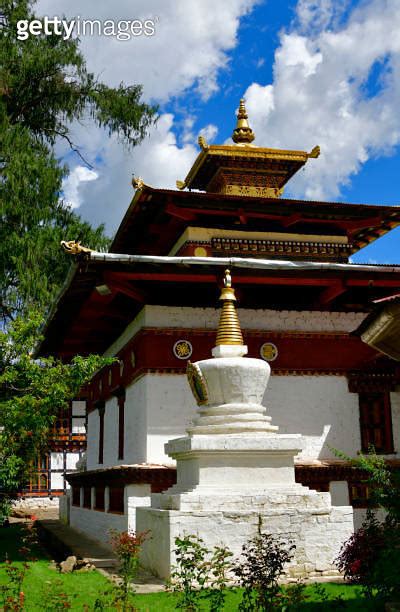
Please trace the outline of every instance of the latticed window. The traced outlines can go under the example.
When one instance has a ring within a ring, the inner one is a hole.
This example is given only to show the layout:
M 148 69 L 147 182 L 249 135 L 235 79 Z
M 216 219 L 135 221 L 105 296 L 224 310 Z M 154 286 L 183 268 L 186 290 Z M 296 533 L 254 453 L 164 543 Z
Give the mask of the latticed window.
M 366 452 L 372 444 L 377 453 L 393 453 L 392 419 L 391 414 L 390 396 L 389 392 L 368 392 L 359 394 L 360 420 L 362 451 Z

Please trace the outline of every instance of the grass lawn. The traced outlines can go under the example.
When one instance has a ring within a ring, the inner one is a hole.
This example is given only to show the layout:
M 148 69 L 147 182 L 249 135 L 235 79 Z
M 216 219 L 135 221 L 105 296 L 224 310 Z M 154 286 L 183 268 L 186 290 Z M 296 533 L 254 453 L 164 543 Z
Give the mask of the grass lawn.
M 50 601 L 49 594 L 58 591 L 66 594 L 71 605 L 70 609 L 80 611 L 86 610 L 91 611 L 97 598 L 105 591 L 110 588 L 110 583 L 103 575 L 96 571 L 83 573 L 59 574 L 51 565 L 51 561 L 41 547 L 34 547 L 32 554 L 38 559 L 29 563 L 30 567 L 26 574 L 22 588 L 25 594 L 25 611 L 53 611 L 60 608 L 56 608 L 54 603 Z M 297 609 L 307 612 L 344 609 L 357 611 L 384 610 L 376 604 L 371 606 L 363 597 L 359 588 L 350 585 L 332 584 L 324 584 L 325 589 L 330 601 L 322 601 L 313 585 L 307 586 L 308 601 Z M 21 524 L 14 524 L 7 528 L 0 528 L 0 585 L 4 584 L 6 579 L 4 562 L 6 553 L 11 561 L 21 568 L 25 559 L 19 550 L 22 544 L 21 538 L 24 528 Z M 159 612 L 176 610 L 177 595 L 168 593 L 157 593 L 146 595 L 135 595 L 135 604 L 138 610 L 142 611 Z M 240 590 L 231 589 L 227 595 L 225 610 L 231 612 L 236 611 L 241 598 Z M 339 595 L 346 601 L 345 608 L 334 601 Z M 203 611 L 208 610 L 207 604 L 203 606 Z M 2 604 L 0 595 L 0 611 Z M 110 611 L 115 608 L 107 607 Z

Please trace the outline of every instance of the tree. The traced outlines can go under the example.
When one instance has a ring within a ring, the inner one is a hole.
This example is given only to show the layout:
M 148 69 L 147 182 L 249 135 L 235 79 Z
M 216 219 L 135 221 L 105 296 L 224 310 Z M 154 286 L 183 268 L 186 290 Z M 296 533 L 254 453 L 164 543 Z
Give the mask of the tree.
M 96 356 L 85 358 L 77 356 L 67 365 L 53 358 L 34 359 L 32 355 L 38 340 L 38 329 L 42 320 L 39 313 L 32 312 L 24 321 L 20 317 L 9 325 L 7 331 L 0 331 L 0 526 L 8 514 L 11 502 L 19 490 L 23 488 L 29 475 L 29 465 L 39 452 L 47 450 L 48 435 L 57 414 L 77 393 L 83 384 L 87 382 L 100 367 L 112 363 L 115 359 Z
M 156 120 L 156 109 L 141 101 L 142 89 L 139 85 L 126 86 L 122 83 L 115 89 L 100 82 L 87 69 L 76 38 L 65 40 L 57 34 L 32 36 L 22 41 L 17 39 L 17 21 L 37 19 L 33 14 L 34 0 L 0 0 L 0 279 L 0 316 L 7 322 L 34 304 L 44 309 L 51 301 L 64 278 L 68 265 L 59 248 L 59 240 L 69 237 L 90 244 L 93 248 L 104 249 L 108 244 L 102 225 L 94 230 L 61 201 L 62 183 L 68 171 L 55 157 L 54 148 L 57 139 L 66 140 L 74 151 L 80 154 L 70 135 L 70 125 L 72 121 L 90 117 L 96 125 L 106 128 L 109 134 L 116 133 L 125 146 L 135 146 L 143 139 L 148 128 Z
M 366 482 L 370 490 L 370 499 L 371 505 L 367 510 L 367 515 L 361 527 L 344 543 L 336 560 L 337 567 L 344 573 L 345 578 L 351 582 L 362 585 L 368 596 L 388 601 L 392 600 L 397 601 L 400 596 L 400 583 L 399 579 L 400 567 L 400 469 L 391 469 L 387 466 L 384 457 L 377 455 L 371 446 L 368 455 L 361 454 L 357 459 L 351 460 L 353 465 L 364 470 L 366 475 Z M 375 513 L 376 508 L 383 509 L 386 513 L 383 519 L 379 520 Z M 335 451 L 336 455 L 342 458 L 349 459 L 345 454 Z

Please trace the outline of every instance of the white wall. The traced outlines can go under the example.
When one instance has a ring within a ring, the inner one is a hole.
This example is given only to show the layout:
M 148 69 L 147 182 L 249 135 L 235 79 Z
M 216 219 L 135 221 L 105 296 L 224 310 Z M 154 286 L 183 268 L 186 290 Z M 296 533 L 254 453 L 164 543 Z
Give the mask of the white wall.
M 352 456 L 359 450 L 361 445 L 359 417 L 358 395 L 348 391 L 348 385 L 346 377 L 334 376 L 276 376 L 272 375 L 264 398 L 264 404 L 267 408 L 267 414 L 272 417 L 272 423 L 279 426 L 279 433 L 301 433 L 303 437 L 303 452 L 297 457 L 303 459 L 314 459 L 331 458 L 335 456 L 329 448 L 329 445 Z
M 70 525 L 77 530 L 82 532 L 86 535 L 100 541 L 110 547 L 109 539 L 110 537 L 109 530 L 114 529 L 121 531 L 126 531 L 128 527 L 128 519 L 127 514 L 123 515 L 108 513 L 100 511 L 92 510 L 71 505 L 70 512 Z
M 350 332 L 357 328 L 365 317 L 365 313 L 313 311 L 293 311 L 255 310 L 238 308 L 238 312 L 241 323 L 243 329 L 255 329 L 275 331 L 315 331 Z M 125 329 L 121 335 L 107 350 L 104 355 L 115 355 L 142 327 L 170 328 L 174 327 L 204 329 L 217 329 L 220 313 L 219 309 L 206 308 L 174 307 L 146 305 L 136 317 Z
M 99 441 L 99 413 L 97 409 L 96 409 L 88 413 L 87 434 L 86 468 L 87 470 L 91 470 L 99 467 L 98 461 Z
M 176 463 L 164 454 L 164 444 L 169 440 L 186 434 L 186 429 L 191 423 L 195 415 L 195 411 L 197 406 L 185 375 L 161 374 L 163 375 L 150 374 L 146 375 L 147 390 L 148 437 L 147 446 L 147 460 L 151 463 L 166 463 L 172 465 Z

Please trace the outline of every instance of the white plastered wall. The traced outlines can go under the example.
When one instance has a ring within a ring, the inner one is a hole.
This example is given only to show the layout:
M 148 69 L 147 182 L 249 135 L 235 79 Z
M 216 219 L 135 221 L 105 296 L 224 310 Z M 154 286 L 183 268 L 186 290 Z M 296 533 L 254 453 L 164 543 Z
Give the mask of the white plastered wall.
M 267 414 L 271 416 L 274 424 L 279 426 L 282 433 L 299 433 L 303 435 L 303 450 L 298 459 L 330 458 L 334 456 L 329 447 L 333 447 L 353 456 L 360 448 L 360 437 L 358 395 L 348 391 L 346 376 L 273 376 L 273 362 L 272 375 L 264 400 Z M 125 454 L 123 462 L 117 460 L 118 432 L 117 403 L 115 398 L 107 402 L 105 420 L 104 463 L 101 468 L 123 463 L 170 463 L 163 450 L 164 443 L 169 439 L 183 435 L 194 414 L 195 405 L 185 375 L 160 374 L 146 374 L 127 388 L 125 407 Z M 349 332 L 356 328 L 365 317 L 365 313 L 341 313 L 298 311 L 238 310 L 244 334 L 246 329 L 263 329 L 273 331 Z M 146 306 L 105 354 L 116 354 L 142 327 L 216 329 L 219 317 L 219 309 L 157 306 Z M 88 469 L 98 468 L 98 414 L 96 410 L 88 416 Z M 400 394 L 395 392 L 392 396 L 393 432 L 396 451 L 400 434 Z

